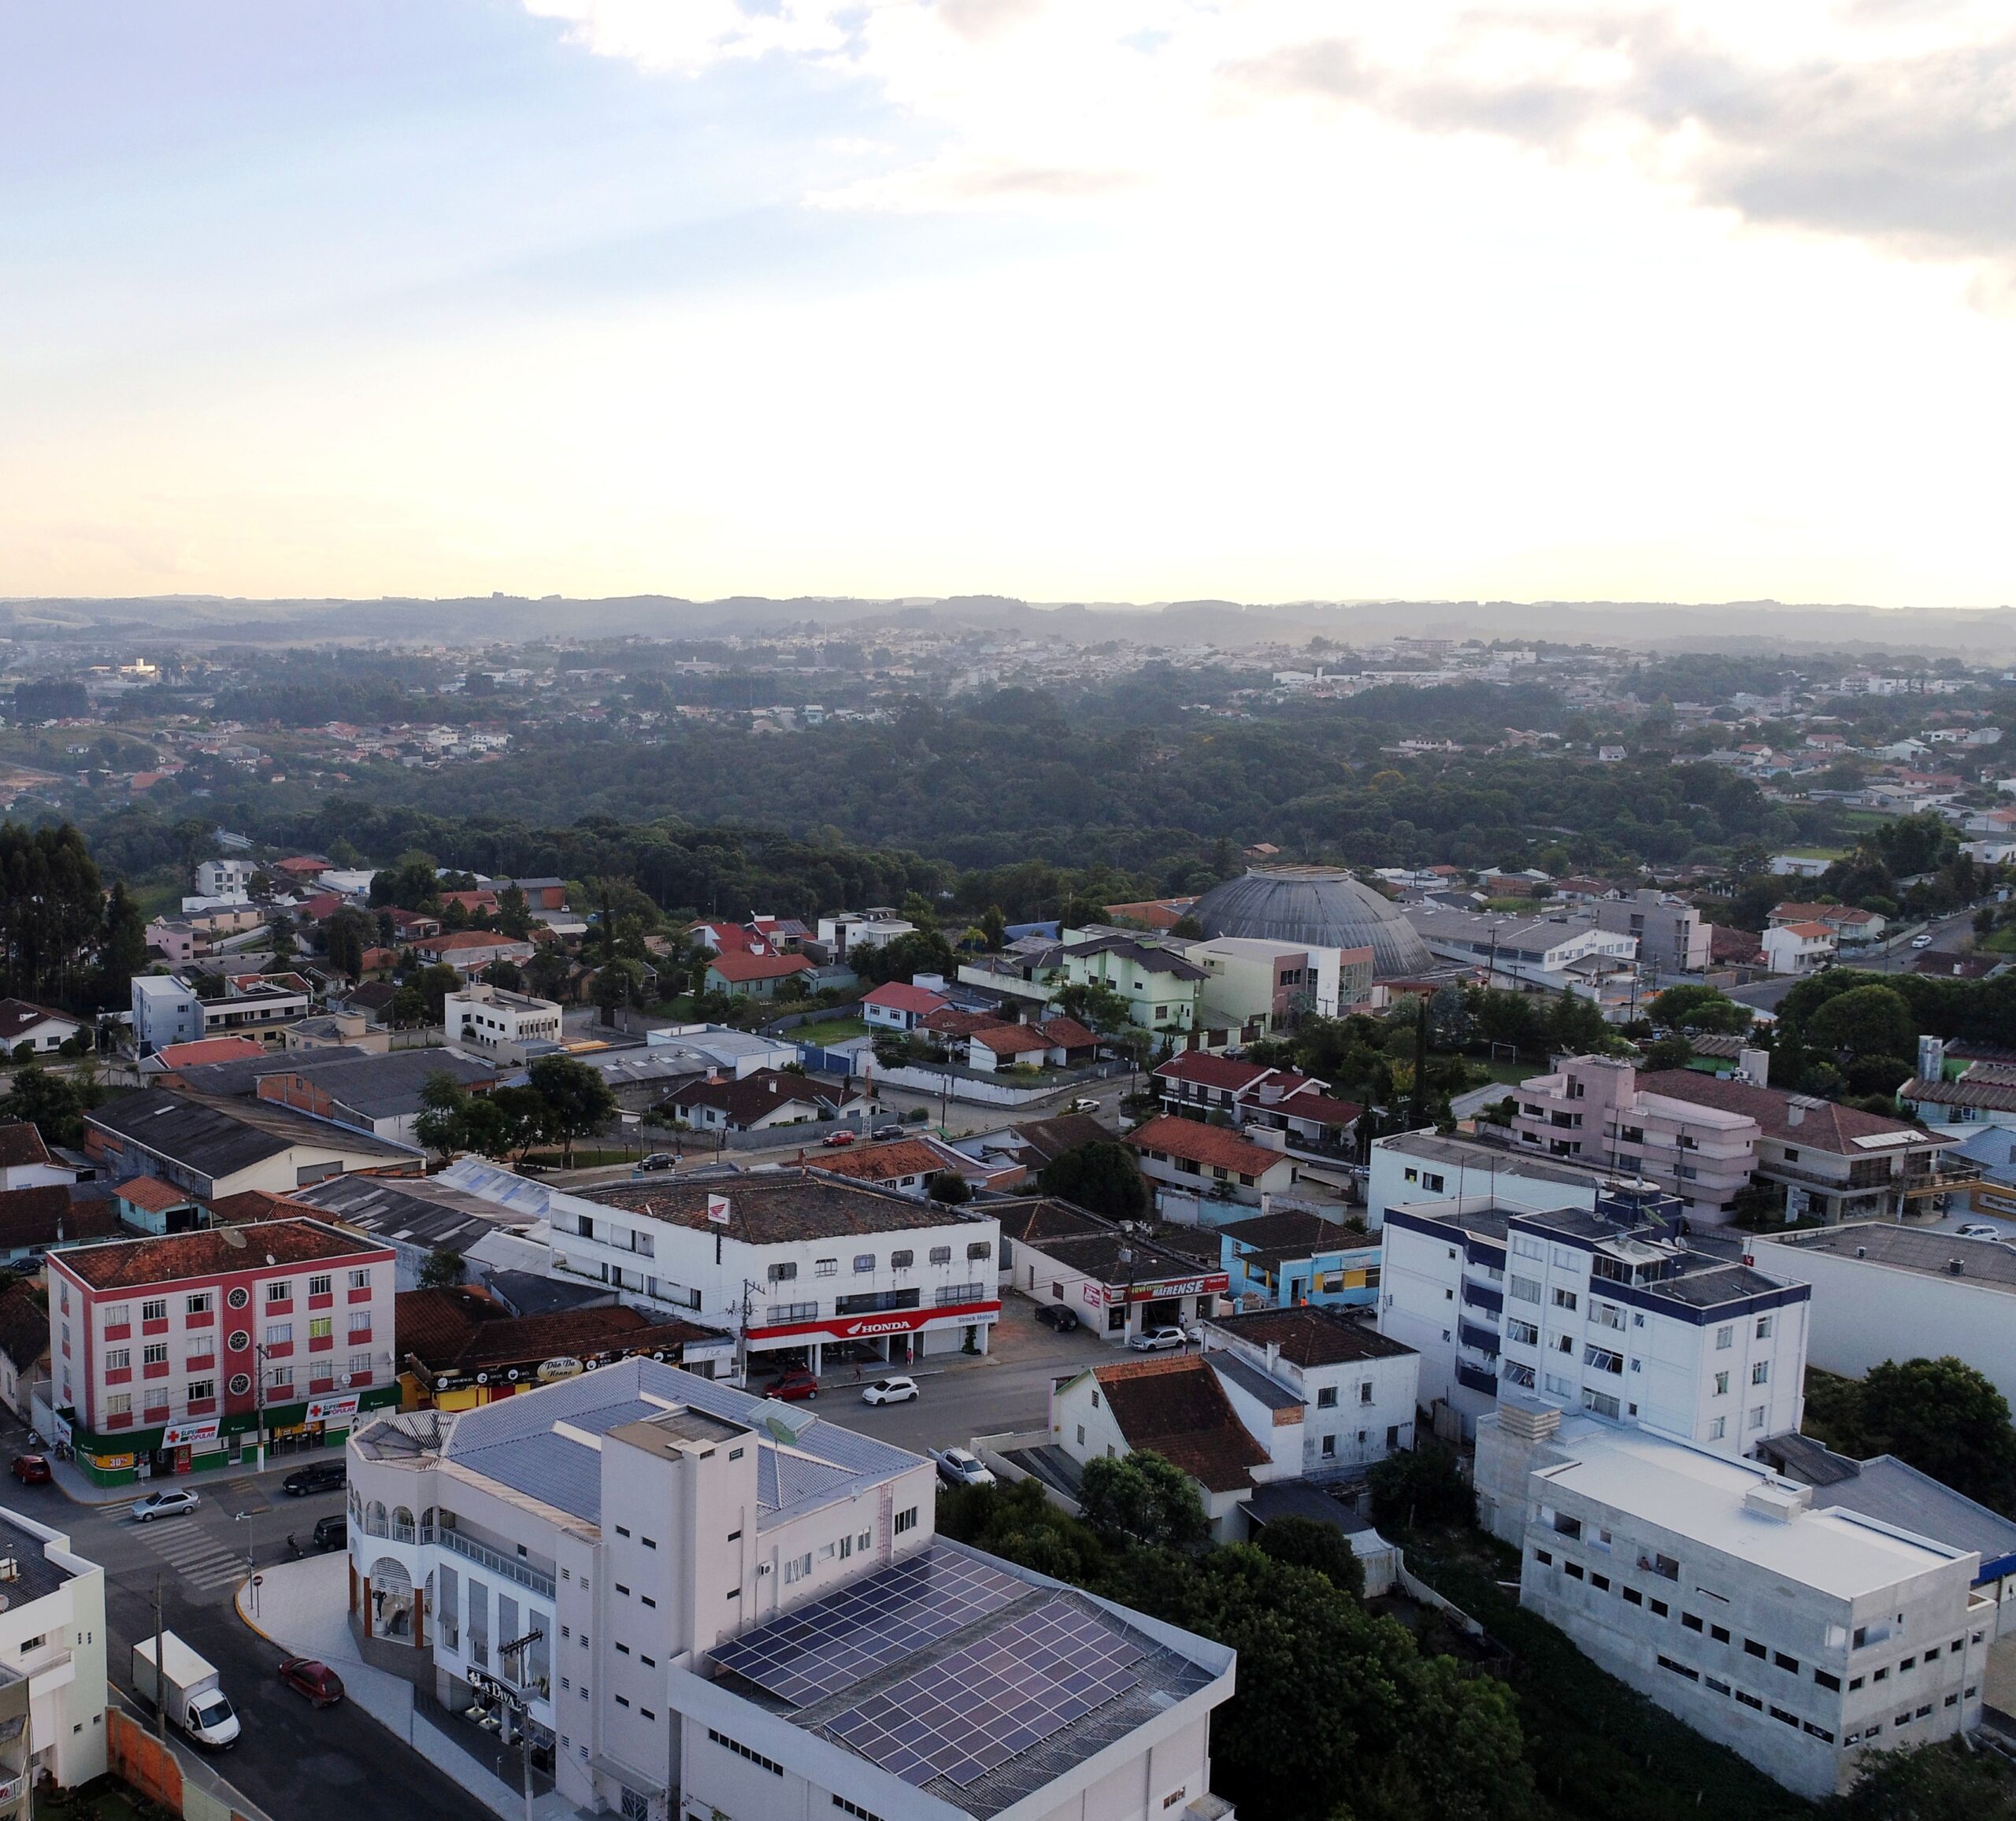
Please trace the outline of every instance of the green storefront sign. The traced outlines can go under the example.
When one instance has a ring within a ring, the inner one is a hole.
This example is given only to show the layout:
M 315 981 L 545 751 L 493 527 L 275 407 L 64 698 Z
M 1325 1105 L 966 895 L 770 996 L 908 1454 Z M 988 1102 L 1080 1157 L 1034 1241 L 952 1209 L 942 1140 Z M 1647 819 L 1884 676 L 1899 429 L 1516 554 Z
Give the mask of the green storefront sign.
M 262 1427 L 270 1455 L 276 1445 L 291 1450 L 342 1446 L 355 1421 L 380 1410 L 398 1407 L 401 1387 L 395 1382 L 352 1394 L 301 1400 L 265 1409 L 133 1430 L 98 1431 L 83 1425 L 68 1409 L 59 1413 L 68 1424 L 76 1464 L 96 1484 L 109 1487 L 135 1482 L 146 1466 L 152 1478 L 246 1465 L 254 1460 Z

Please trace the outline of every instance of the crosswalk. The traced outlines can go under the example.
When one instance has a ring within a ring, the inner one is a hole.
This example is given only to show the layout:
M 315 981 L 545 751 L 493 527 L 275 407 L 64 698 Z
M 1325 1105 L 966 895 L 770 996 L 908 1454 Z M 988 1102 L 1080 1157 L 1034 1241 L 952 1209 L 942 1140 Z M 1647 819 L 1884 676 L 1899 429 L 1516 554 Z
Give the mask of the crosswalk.
M 168 1518 L 146 1525 L 130 1525 L 128 1533 L 132 1538 L 168 1564 L 186 1586 L 201 1590 L 212 1590 L 241 1582 L 248 1572 L 244 1557 L 198 1527 L 192 1517 Z M 122 1520 L 129 1516 L 132 1501 L 99 1508 L 109 1516 Z

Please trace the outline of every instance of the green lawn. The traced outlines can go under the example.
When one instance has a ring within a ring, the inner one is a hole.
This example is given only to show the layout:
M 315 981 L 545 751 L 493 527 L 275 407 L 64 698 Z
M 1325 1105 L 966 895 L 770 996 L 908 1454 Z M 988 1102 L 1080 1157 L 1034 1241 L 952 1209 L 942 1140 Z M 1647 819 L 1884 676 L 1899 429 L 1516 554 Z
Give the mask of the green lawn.
M 2016 953 L 2016 923 L 1998 928 L 1987 936 L 1977 938 L 1975 945 L 1976 949 L 1998 953 Z
M 870 1028 L 862 1020 L 850 1018 L 836 1018 L 797 1027 L 784 1034 L 785 1040 L 824 1046 L 846 1039 L 869 1034 Z

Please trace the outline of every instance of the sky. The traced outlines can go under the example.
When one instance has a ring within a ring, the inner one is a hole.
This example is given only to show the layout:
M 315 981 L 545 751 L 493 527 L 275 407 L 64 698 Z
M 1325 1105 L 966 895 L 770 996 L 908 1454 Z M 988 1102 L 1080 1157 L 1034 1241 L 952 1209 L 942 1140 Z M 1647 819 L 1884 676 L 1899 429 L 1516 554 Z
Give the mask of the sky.
M 2016 404 L 2016 13 L 1972 0 L 0 0 L 0 595 L 1014 594 L 1034 600 L 1484 598 L 1817 601 L 1984 606 L 2016 601 L 2009 446 Z

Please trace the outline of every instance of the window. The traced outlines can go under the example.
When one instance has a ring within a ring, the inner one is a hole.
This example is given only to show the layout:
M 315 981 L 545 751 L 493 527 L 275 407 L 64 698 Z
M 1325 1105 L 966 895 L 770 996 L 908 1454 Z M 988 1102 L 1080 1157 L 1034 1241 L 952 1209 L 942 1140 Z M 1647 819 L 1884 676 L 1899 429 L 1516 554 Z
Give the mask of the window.
M 1714 1375 L 1714 1396 L 1726 1396 L 1729 1390 L 1730 1374 L 1726 1371 L 1718 1371 Z
M 1719 1416 L 1710 1419 L 1708 1428 L 1708 1438 L 1713 1440 L 1725 1439 L 1726 1434 L 1726 1417 Z
M 1539 1304 L 1542 1298 L 1542 1285 L 1537 1281 L 1516 1274 L 1508 1275 L 1506 1281 L 1507 1294 L 1513 1299 L 1534 1304 Z
M 143 1364 L 146 1366 L 166 1365 L 168 1359 L 168 1349 L 165 1343 L 151 1343 L 143 1347 Z
M 1766 1425 L 1767 1406 L 1760 1405 L 1753 1408 L 1750 1412 L 1747 1427 L 1753 1431 L 1761 1431 Z
M 212 1313 L 213 1307 L 213 1299 L 211 1293 L 206 1292 L 189 1295 L 186 1299 L 186 1313 L 189 1316 L 199 1316 Z
M 1536 1548 L 1534 1552 L 1536 1561 L 1544 1566 L 1552 1566 L 1554 1558 L 1550 1552 Z
M 862 1254 L 853 1257 L 852 1270 L 857 1274 L 873 1272 L 876 1268 L 876 1259 L 873 1254 Z
M 291 1284 L 283 1282 L 274 1282 L 266 1285 L 265 1300 L 269 1304 L 284 1303 L 291 1300 L 292 1291 Z
M 348 1322 L 348 1332 L 353 1336 L 368 1334 L 371 1331 L 372 1322 L 371 1312 L 367 1308 L 350 1311 Z
M 1621 1590 L 1622 1597 L 1626 1603 L 1642 1606 L 1644 1603 L 1644 1596 L 1636 1590 L 1626 1586 Z
M 1663 1618 L 1669 1616 L 1670 1608 L 1666 1602 L 1654 1597 L 1648 1603 L 1648 1609 L 1655 1616 Z
M 310 1276 L 308 1281 L 308 1294 L 312 1297 L 329 1295 L 332 1294 L 332 1276 L 329 1274 L 321 1274 Z
M 966 1255 L 969 1261 L 976 1261 L 988 1259 L 991 1254 L 991 1244 L 988 1242 L 976 1242 L 968 1244 Z
M 1369 1405 L 1373 1400 L 1373 1385 L 1368 1380 L 1359 1386 L 1359 1402 L 1362 1405 Z
M 798 1274 L 798 1268 L 795 1261 L 770 1264 L 768 1271 L 768 1280 L 773 1282 L 795 1280 Z
M 1531 1345 L 1538 1344 L 1540 1335 L 1539 1329 L 1535 1325 L 1516 1317 L 1506 1318 L 1504 1338 L 1518 1344 Z
M 890 1260 L 891 1269 L 895 1270 L 909 1269 L 914 1267 L 914 1254 L 913 1250 L 907 1249 L 892 1251 Z
M 214 1379 L 191 1379 L 187 1385 L 187 1398 L 192 1403 L 214 1399 L 217 1394 Z
M 268 1322 L 265 1327 L 265 1341 L 268 1347 L 291 1345 L 292 1342 L 292 1324 L 291 1321 Z
M 833 1794 L 831 1798 L 833 1806 L 859 1821 L 881 1821 L 881 1818 L 866 1808 L 837 1794 Z
M 1733 1336 L 1733 1325 L 1725 1325 L 1717 1328 L 1714 1345 L 1716 1350 L 1727 1350 L 1732 1345 Z
M 1773 1665 L 1783 1671 L 1796 1675 L 1799 1673 L 1801 1666 L 1799 1660 L 1782 1652 L 1774 1652 L 1773 1656 Z
M 284 1364 L 269 1369 L 269 1389 L 277 1392 L 291 1392 L 293 1384 L 293 1367 Z
M 932 1264 L 948 1264 L 951 1260 L 952 1253 L 950 1245 L 931 1247 L 929 1253 L 929 1263 Z
M 167 1304 L 165 1297 L 144 1301 L 142 1305 L 142 1318 L 143 1321 L 165 1320 L 167 1317 Z
M 1744 1645 L 1746 1654 L 1760 1660 L 1766 1659 L 1768 1654 L 1766 1647 L 1756 1641 L 1746 1638 Z
M 371 1354 L 366 1352 L 353 1353 L 350 1356 L 348 1370 L 352 1377 L 368 1377 L 371 1371 Z
M 918 1519 L 918 1508 L 912 1507 L 895 1514 L 893 1527 L 894 1534 L 899 1537 L 916 1528 Z
M 369 1268 L 351 1269 L 348 1274 L 348 1288 L 353 1291 L 369 1290 L 371 1285 L 371 1272 Z
M 1813 1672 L 1813 1678 L 1817 1685 L 1833 1691 L 1840 1691 L 1841 1686 L 1840 1678 L 1836 1675 L 1816 1668 Z
M 836 1275 L 837 1272 L 837 1258 L 827 1257 L 817 1259 L 814 1264 L 814 1276 L 824 1278 Z
M 130 1348 L 120 1347 L 108 1349 L 104 1358 L 106 1371 L 122 1371 L 130 1370 Z
M 1769 1315 L 1758 1316 L 1755 1325 L 1755 1338 L 1760 1340 L 1770 1338 L 1773 1334 L 1774 1317 Z
M 1697 1616 L 1684 1612 L 1681 1615 L 1681 1623 L 1684 1628 L 1699 1633 L 1703 1630 L 1703 1621 Z
M 1318 1408 L 1334 1408 L 1338 1405 L 1338 1391 L 1336 1386 L 1322 1387 L 1318 1391 L 1317 1402 Z
M 1322 1457 L 1327 1459 L 1335 1458 L 1336 1438 L 1333 1434 L 1321 1437 L 1320 1452 Z
M 1762 1386 L 1769 1382 L 1770 1360 L 1765 1360 L 1755 1362 L 1751 1370 L 1751 1382 L 1753 1386 Z
M 1597 1590 L 1607 1592 L 1610 1589 L 1611 1582 L 1608 1576 L 1592 1571 L 1589 1575 L 1590 1585 Z
M 1710 1634 L 1714 1641 L 1725 1644 L 1729 1643 L 1732 1636 L 1727 1628 L 1720 1625 L 1710 1625 Z
M 106 1400 L 106 1408 L 108 1417 L 123 1417 L 130 1416 L 132 1407 L 131 1394 L 121 1392 L 109 1394 Z
M 784 1773 L 781 1766 L 718 1731 L 710 1728 L 708 1735 L 710 1741 L 736 1754 L 760 1767 L 781 1778 Z
M 1578 1298 L 1575 1291 L 1558 1287 L 1552 1293 L 1553 1306 L 1573 1312 L 1578 1308 Z

